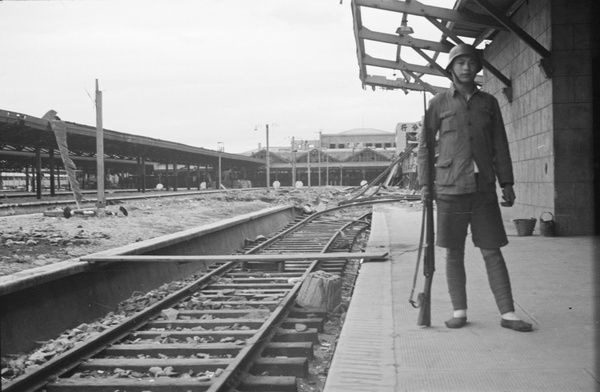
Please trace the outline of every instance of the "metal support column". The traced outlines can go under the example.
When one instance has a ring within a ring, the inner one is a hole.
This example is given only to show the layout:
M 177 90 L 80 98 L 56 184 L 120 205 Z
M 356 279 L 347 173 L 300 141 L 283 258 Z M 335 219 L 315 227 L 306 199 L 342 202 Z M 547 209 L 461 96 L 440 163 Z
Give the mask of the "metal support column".
M 49 152 L 49 159 L 50 179 L 50 193 L 51 197 L 56 195 L 55 190 L 55 174 L 54 153 L 54 149 L 50 147 Z
M 145 161 L 145 157 L 142 156 L 141 161 L 141 176 L 140 174 L 141 180 L 141 189 L 142 193 L 145 193 L 146 187 L 146 177 L 145 166 L 146 168 Z
M 41 157 L 41 149 L 38 145 L 35 148 L 36 171 L 36 197 L 37 199 L 41 199 L 42 193 L 42 183 L 41 162 L 42 162 Z

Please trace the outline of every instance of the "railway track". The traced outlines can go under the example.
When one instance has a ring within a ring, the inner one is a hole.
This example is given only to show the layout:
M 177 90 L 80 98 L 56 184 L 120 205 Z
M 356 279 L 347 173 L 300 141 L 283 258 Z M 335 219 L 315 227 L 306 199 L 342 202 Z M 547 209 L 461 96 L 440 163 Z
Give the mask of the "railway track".
M 305 279 L 312 273 L 318 270 L 341 275 L 348 259 L 378 257 L 383 255 L 351 252 L 356 242 L 367 237 L 370 224 L 370 213 L 366 213 L 361 202 L 354 206 L 337 207 L 300 220 L 270 237 L 249 244 L 235 255 L 211 256 L 120 256 L 88 258 L 89 263 L 117 262 L 121 260 L 138 261 L 186 262 L 190 260 L 207 259 L 215 261 L 210 272 L 180 286 L 174 291 L 89 340 L 54 358 L 38 368 L 3 385 L 4 391 L 128 391 L 297 391 L 296 378 L 307 376 L 308 363 L 326 318 L 326 313 L 308 312 L 295 306 L 295 300 Z
M 7 216 L 32 214 L 54 209 L 64 209 L 69 206 L 74 207 L 76 204 L 71 192 L 61 192 L 54 196 L 44 194 L 42 200 L 37 200 L 35 194 L 30 194 L 5 192 L 0 195 L 2 199 L 0 203 L 0 217 Z M 157 199 L 186 197 L 229 192 L 226 190 L 211 190 L 184 190 L 164 192 L 149 191 L 144 193 L 131 190 L 122 190 L 114 191 L 106 196 L 106 200 L 107 204 L 148 199 Z M 93 208 L 96 204 L 96 196 L 95 192 L 85 191 L 82 206 L 86 208 Z M 234 191 L 253 191 L 256 188 L 241 188 Z

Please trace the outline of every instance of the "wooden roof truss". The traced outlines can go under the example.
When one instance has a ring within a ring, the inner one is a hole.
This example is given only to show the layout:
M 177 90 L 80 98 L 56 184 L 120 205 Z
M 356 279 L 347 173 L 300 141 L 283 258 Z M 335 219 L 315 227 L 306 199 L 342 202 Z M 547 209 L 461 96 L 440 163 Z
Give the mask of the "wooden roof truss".
M 540 55 L 541 66 L 547 78 L 551 77 L 551 53 L 509 18 L 524 4 L 526 0 L 457 0 L 453 9 L 430 6 L 415 0 L 351 0 L 360 79 L 364 88 L 368 87 L 388 89 L 399 89 L 407 93 L 411 91 L 425 91 L 435 94 L 447 88 L 430 83 L 431 76 L 451 79 L 444 67 L 437 62 L 440 53 L 448 53 L 453 46 L 464 42 L 467 37 L 469 42 L 477 46 L 485 40 L 491 40 L 500 31 L 510 31 Z M 432 41 L 411 37 L 409 32 L 398 29 L 397 34 L 375 31 L 364 26 L 362 12 L 363 8 L 368 8 L 402 14 L 402 26 L 406 26 L 408 15 L 424 18 L 437 28 L 442 34 L 440 41 Z M 366 53 L 365 46 L 367 41 L 396 45 L 396 60 L 377 58 Z M 482 65 L 504 85 L 504 93 L 508 100 L 512 101 L 512 81 L 485 59 L 482 59 Z M 409 47 L 426 61 L 427 65 L 411 64 L 401 58 L 401 47 Z M 394 70 L 394 78 L 371 74 L 367 70 L 367 66 Z M 397 70 L 401 75 L 395 78 Z M 481 83 L 479 76 L 476 82 Z

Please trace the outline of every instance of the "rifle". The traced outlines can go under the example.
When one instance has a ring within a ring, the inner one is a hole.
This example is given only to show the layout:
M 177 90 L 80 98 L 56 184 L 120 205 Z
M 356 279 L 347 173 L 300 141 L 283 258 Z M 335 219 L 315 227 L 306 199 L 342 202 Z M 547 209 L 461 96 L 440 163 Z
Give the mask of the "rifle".
M 417 322 L 418 326 L 431 326 L 431 290 L 433 277 L 435 270 L 435 246 L 434 221 L 433 216 L 434 212 L 433 207 L 434 181 L 435 159 L 435 143 L 433 133 L 424 128 L 426 142 L 428 149 L 428 154 L 427 158 L 428 162 L 428 194 L 425 198 L 424 214 L 426 215 L 426 248 L 424 256 L 424 268 L 423 272 L 425 277 L 424 291 L 418 295 L 417 299 L 420 309 Z

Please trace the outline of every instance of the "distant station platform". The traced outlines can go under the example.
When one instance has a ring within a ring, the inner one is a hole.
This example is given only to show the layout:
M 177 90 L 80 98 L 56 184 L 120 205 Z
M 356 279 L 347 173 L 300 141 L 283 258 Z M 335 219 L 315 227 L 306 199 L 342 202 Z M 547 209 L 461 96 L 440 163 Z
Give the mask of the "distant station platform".
M 534 331 L 525 334 L 500 327 L 500 317 L 488 284 L 484 262 L 479 251 L 468 237 L 466 247 L 467 289 L 469 303 L 468 324 L 460 329 L 448 329 L 443 323 L 453 315 L 445 278 L 445 249 L 436 248 L 436 271 L 433 279 L 431 327 L 416 326 L 419 310 L 410 306 L 409 299 L 417 257 L 422 212 L 418 209 L 388 205 L 375 207 L 370 247 L 389 248 L 390 258 L 386 261 L 363 263 L 325 386 L 324 392 L 457 391 L 600 391 L 599 377 L 596 358 L 597 348 L 598 314 L 595 307 L 599 297 L 594 266 L 600 243 L 598 237 L 543 237 L 536 231 L 530 236 L 518 236 L 510 221 L 506 225 L 510 243 L 503 250 L 510 274 L 517 315 L 534 326 Z M 423 277 L 421 271 L 415 294 L 423 290 Z

